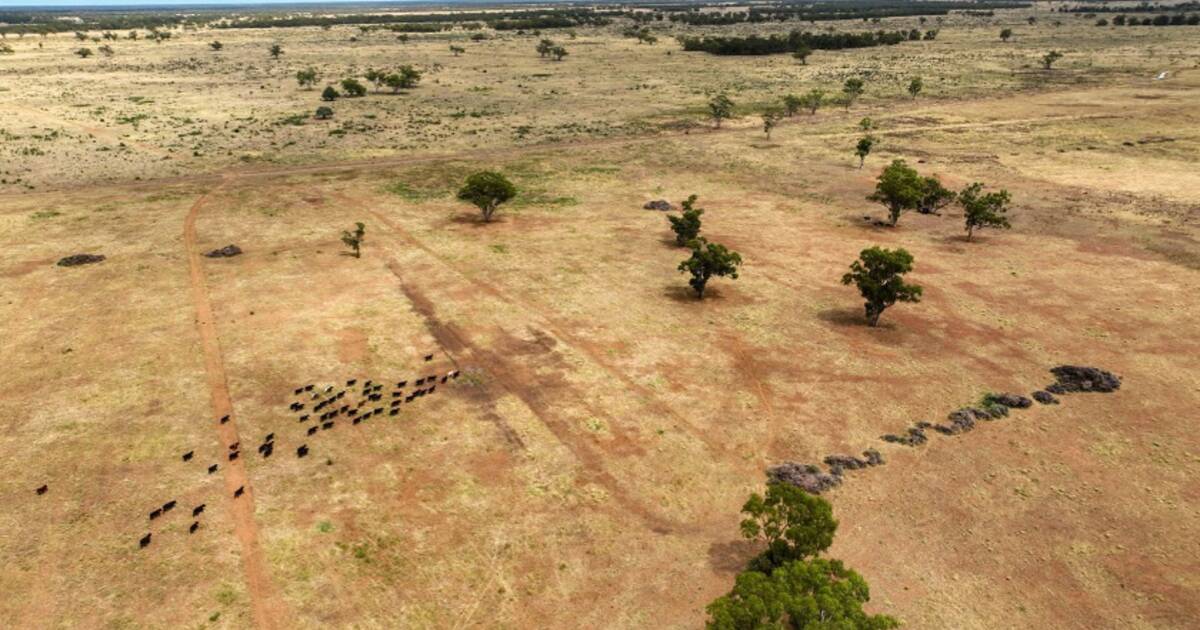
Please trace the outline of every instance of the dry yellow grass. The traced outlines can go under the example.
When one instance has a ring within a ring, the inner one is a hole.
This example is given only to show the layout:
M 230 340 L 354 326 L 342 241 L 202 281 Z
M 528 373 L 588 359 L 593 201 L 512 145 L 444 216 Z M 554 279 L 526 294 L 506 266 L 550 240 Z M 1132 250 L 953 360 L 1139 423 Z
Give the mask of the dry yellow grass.
M 398 46 L 374 41 L 346 44 L 347 30 L 196 34 L 68 66 L 48 77 L 48 92 L 20 91 L 12 74 L 0 78 L 0 127 L 27 140 L 36 127 L 97 141 L 47 140 L 46 155 L 9 160 L 4 169 L 21 180 L 0 199 L 0 322 L 6 366 L 0 376 L 4 505 L 0 509 L 0 616 L 14 626 L 695 627 L 752 551 L 737 539 L 737 510 L 769 464 L 880 447 L 889 464 L 856 474 L 830 496 L 842 525 L 833 551 L 872 583 L 873 607 L 918 628 L 1184 627 L 1200 614 L 1195 432 L 1198 286 L 1195 102 L 1200 86 L 1189 28 L 1110 31 L 1068 23 L 1020 28 L 1013 44 L 993 42 L 996 25 L 947 24 L 936 42 L 824 55 L 802 68 L 789 60 L 694 57 L 584 29 L 566 62 L 539 62 L 528 38 L 505 37 L 451 58 L 444 42 L 415 37 L 399 61 L 445 65 L 411 95 L 337 102 L 336 125 L 373 119 L 386 129 L 331 140 L 318 122 L 246 138 L 223 127 L 249 115 L 266 122 L 317 106 L 289 77 L 308 63 L 341 69 L 396 62 Z M 958 187 L 976 180 L 1011 190 L 1015 229 L 964 243 L 960 216 L 904 216 L 898 230 L 875 229 L 861 217 L 881 213 L 864 200 L 879 167 L 898 156 Z M 720 132 L 634 134 L 639 121 L 695 120 L 706 93 L 723 88 L 757 103 L 875 64 L 894 73 L 860 105 L 785 122 L 767 142 L 749 115 Z M 990 390 L 1030 391 L 1050 381 L 1046 369 L 1061 362 L 1099 365 L 1125 377 L 1118 394 L 1073 396 L 917 449 L 881 445 L 878 435 L 942 415 Z M 225 487 L 203 467 L 225 455 L 214 420 L 183 227 L 193 210 L 200 251 L 237 243 L 245 255 L 200 262 L 253 498 L 253 518 L 238 520 Z M 394 381 L 457 368 L 465 375 L 392 416 L 307 437 L 287 407 L 294 387 L 366 379 Z M 640 209 L 648 198 L 680 199 L 695 192 L 706 209 L 704 233 L 746 257 L 739 281 L 714 281 L 711 298 L 697 303 L 686 292 L 662 214 Z M 861 248 L 876 244 L 910 249 L 925 301 L 888 310 L 881 329 L 861 327 L 859 297 L 836 280 Z M 523 193 L 486 226 L 452 194 L 464 174 L 485 166 L 509 173 Z M 188 536 L 186 513 L 154 522 L 155 543 L 139 552 L 148 510 L 171 498 L 208 505 L 201 531 Z M 1011 61 L 1071 41 L 1056 83 L 1033 86 Z M 882 144 L 860 172 L 851 153 L 862 116 L 877 120 Z M 270 589 L 248 589 L 243 527 L 254 527 Z M 411 131 L 408 116 L 446 118 L 458 109 L 495 108 L 486 118 Z M 212 57 L 217 78 L 167 75 L 162 65 L 191 56 Z M 60 61 L 71 42 L 50 37 L 42 54 L 21 50 L 13 61 L 31 69 Z M 1129 53 L 1149 45 L 1179 71 L 1169 82 L 1152 82 L 1147 64 Z M 337 235 L 360 220 L 368 226 L 362 259 L 346 256 Z M 136 110 L 134 94 L 155 99 L 137 132 L 109 120 Z M 202 120 L 200 157 L 167 121 Z M 53 261 L 81 250 L 109 256 L 101 264 L 64 270 Z M 898 93 L 917 67 L 934 96 L 911 101 Z M 135 60 L 155 67 L 122 89 L 131 69 L 80 69 Z M 101 160 L 90 146 L 130 145 L 129 159 Z M 269 460 L 247 448 L 272 431 L 280 445 Z M 288 52 L 277 67 L 266 59 L 265 44 L 279 38 Z M 587 122 L 605 131 L 559 134 L 558 125 Z M 102 124 L 74 103 L 107 105 Z M 214 36 L 227 43 L 221 54 L 198 49 Z M 377 159 L 338 167 L 323 160 Z M 226 72 L 251 62 L 260 74 Z

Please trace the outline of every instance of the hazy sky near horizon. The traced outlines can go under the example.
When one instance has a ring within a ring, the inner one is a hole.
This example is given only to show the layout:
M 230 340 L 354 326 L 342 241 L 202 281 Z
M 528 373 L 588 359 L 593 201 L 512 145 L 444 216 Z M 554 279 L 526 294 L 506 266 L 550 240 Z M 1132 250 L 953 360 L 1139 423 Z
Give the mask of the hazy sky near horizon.
M 382 0 L 221 0 L 0 0 L 0 10 L 10 7 L 50 7 L 73 6 L 152 6 L 175 5 L 226 5 L 281 4 L 309 4 L 378 3 Z M 398 4 L 421 0 L 386 0 L 385 2 Z

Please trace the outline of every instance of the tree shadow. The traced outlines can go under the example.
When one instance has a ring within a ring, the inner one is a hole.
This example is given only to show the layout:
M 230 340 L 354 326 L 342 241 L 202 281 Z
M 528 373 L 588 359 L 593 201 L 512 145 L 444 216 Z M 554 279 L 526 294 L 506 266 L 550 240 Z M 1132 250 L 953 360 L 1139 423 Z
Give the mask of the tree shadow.
M 490 225 L 504 223 L 505 221 L 501 215 L 495 213 L 491 221 L 485 221 L 479 213 L 461 212 L 453 215 L 448 219 L 448 223 L 472 226 L 477 228 Z
M 680 284 L 673 284 L 665 286 L 662 293 L 664 296 L 678 303 L 695 304 L 700 304 L 711 301 L 721 301 L 725 297 L 720 290 L 716 288 L 710 283 L 706 289 L 703 299 L 699 299 L 693 289 L 681 278 Z
M 893 329 L 894 325 L 884 320 L 874 327 L 869 326 L 862 308 L 831 308 L 823 310 L 818 313 L 818 318 L 835 326 L 846 327 L 889 330 Z
M 743 571 L 760 550 L 760 545 L 753 541 L 745 540 L 735 540 L 730 542 L 710 544 L 708 551 L 709 564 L 712 569 L 720 573 L 728 573 L 735 574 Z

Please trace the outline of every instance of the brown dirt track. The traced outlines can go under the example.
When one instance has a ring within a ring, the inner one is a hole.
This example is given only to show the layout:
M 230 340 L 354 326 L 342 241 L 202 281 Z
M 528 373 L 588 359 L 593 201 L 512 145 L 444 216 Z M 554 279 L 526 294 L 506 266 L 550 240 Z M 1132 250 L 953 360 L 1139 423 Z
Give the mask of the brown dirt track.
M 1164 185 L 1136 166 L 1139 156 L 1188 182 L 1198 141 L 1181 133 L 1170 149 L 1120 143 L 1194 122 L 1198 74 L 1168 85 L 1124 84 L 830 112 L 784 124 L 767 143 L 748 120 L 725 131 L 314 165 L 252 166 L 153 181 L 50 190 L 0 197 L 0 311 L 6 368 L 0 378 L 2 472 L 0 615 L 15 627 L 695 627 L 753 550 L 737 539 L 737 509 L 771 463 L 879 448 L 889 460 L 829 494 L 842 525 L 832 552 L 869 579 L 874 610 L 889 611 L 913 628 L 1185 628 L 1200 615 L 1199 441 L 1193 424 L 1200 397 L 1195 314 L 1200 311 L 1197 189 Z M 864 199 L 880 166 L 900 156 L 957 187 L 976 179 L 1009 188 L 1016 200 L 1014 229 L 964 242 L 960 216 L 904 216 L 899 230 L 872 228 L 861 216 L 881 214 Z M 358 379 L 395 380 L 451 368 L 466 376 L 394 418 L 306 439 L 285 407 L 294 386 Z M 941 416 L 989 390 L 1026 392 L 1049 383 L 1048 367 L 1065 362 L 1098 365 L 1125 378 L 1117 394 L 1072 396 L 916 449 L 881 444 L 878 435 Z M 647 198 L 680 198 L 699 193 L 708 237 L 739 250 L 748 262 L 738 282 L 718 281 L 703 304 L 689 298 L 661 214 L 639 209 Z M 859 298 L 836 280 L 859 250 L 874 243 L 910 249 L 926 298 L 888 311 L 879 330 L 861 326 Z M 512 173 L 525 195 L 485 226 L 449 193 L 465 173 L 481 166 Z M 866 113 L 880 121 L 883 143 L 862 172 L 852 167 L 847 130 Z M 196 535 L 179 514 L 148 525 L 144 512 L 170 498 L 210 506 Z M 229 442 L 250 444 L 269 431 L 282 443 L 272 459 L 219 460 Z M 336 235 L 359 219 L 368 225 L 362 259 L 345 256 Z M 52 262 L 80 250 L 107 254 L 100 265 L 61 270 Z M 199 254 L 232 242 L 244 256 L 210 261 Z M 135 542 L 150 526 L 156 541 L 142 552 Z M 222 464 L 222 480 L 203 474 L 209 461 Z M 315 449 L 305 460 L 293 456 L 302 441 Z M 198 461 L 183 465 L 178 454 L 194 447 Z M 400 181 L 416 194 L 389 192 Z

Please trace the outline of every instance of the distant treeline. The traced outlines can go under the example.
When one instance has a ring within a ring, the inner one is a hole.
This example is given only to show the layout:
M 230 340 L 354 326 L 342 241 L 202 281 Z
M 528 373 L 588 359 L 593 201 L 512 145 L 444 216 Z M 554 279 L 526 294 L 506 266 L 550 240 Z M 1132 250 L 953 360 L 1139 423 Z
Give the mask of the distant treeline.
M 610 20 L 605 16 L 620 13 L 615 11 L 605 12 L 586 9 L 549 9 L 502 12 L 459 12 L 439 14 L 352 14 L 329 16 L 266 16 L 225 21 L 213 25 L 218 28 L 237 29 L 313 27 L 326 27 L 340 25 L 377 25 L 434 23 L 439 24 L 438 30 L 446 30 L 440 25 L 446 23 L 475 22 L 486 23 L 498 30 L 538 29 L 608 24 Z M 408 32 L 422 32 L 415 28 L 398 29 Z
M 1032 5 L 1028 2 L 988 1 L 976 2 L 952 0 L 937 2 L 924 2 L 874 1 L 867 0 L 860 2 L 821 2 L 800 6 L 753 7 L 746 11 L 722 12 L 699 12 L 696 6 L 681 9 L 656 7 L 670 12 L 668 16 L 669 21 L 695 25 L 728 25 L 746 23 L 780 22 L 791 20 L 803 21 L 866 20 L 896 17 L 945 15 L 952 11 L 973 11 L 997 9 L 1026 8 Z
M 30 12 L 0 11 L 0 32 L 8 34 L 27 34 L 71 32 L 80 31 L 120 31 L 137 29 L 150 30 L 175 27 L 184 24 L 204 24 L 209 18 L 143 12 L 129 13 L 115 13 L 111 12 L 71 14 L 79 20 L 62 19 L 67 15 L 57 12 Z
M 1144 2 L 1135 6 L 1118 6 L 1087 4 L 1068 7 L 1059 7 L 1058 11 L 1066 13 L 1082 13 L 1086 14 L 1105 13 L 1173 13 L 1200 10 L 1200 2 L 1189 2 L 1170 5 L 1152 4 Z
M 718 55 L 763 55 L 793 52 L 804 46 L 813 50 L 837 50 L 899 44 L 905 41 L 923 39 L 920 31 L 907 31 L 844 33 L 816 33 L 793 31 L 786 35 L 773 35 L 766 37 L 751 35 L 747 37 L 679 37 L 679 41 L 685 51 L 700 51 Z M 923 38 L 928 39 L 936 38 L 936 31 L 929 31 Z
M 1152 17 L 1139 18 L 1136 16 L 1117 15 L 1112 20 L 1112 24 L 1118 26 L 1122 26 L 1126 25 L 1131 26 L 1157 26 L 1200 25 L 1200 14 L 1195 14 L 1187 15 L 1181 13 L 1170 16 L 1161 14 Z

